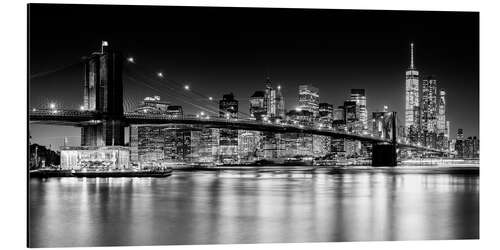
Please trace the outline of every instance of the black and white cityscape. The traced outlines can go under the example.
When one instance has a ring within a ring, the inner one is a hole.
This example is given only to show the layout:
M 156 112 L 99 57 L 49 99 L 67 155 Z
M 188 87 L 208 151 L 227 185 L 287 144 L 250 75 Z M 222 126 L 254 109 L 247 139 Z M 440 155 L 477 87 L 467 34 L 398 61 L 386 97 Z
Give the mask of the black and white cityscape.
M 29 111 L 29 219 L 28 246 L 33 247 L 146 245 L 399 240 L 479 239 L 479 14 L 474 12 L 391 11 L 299 9 L 29 4 Z

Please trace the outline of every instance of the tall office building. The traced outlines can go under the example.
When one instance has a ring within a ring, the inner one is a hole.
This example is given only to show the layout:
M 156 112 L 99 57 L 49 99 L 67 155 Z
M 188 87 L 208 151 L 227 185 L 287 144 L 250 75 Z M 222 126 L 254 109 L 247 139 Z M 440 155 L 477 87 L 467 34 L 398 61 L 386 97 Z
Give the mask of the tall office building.
M 367 131 L 368 127 L 368 122 L 367 105 L 366 107 L 367 101 L 365 93 L 365 89 L 351 89 L 350 101 L 352 101 L 356 102 L 356 111 L 358 119 L 361 124 L 362 128 L 363 131 Z
M 414 61 L 414 44 L 410 43 L 410 67 L 406 71 L 405 83 L 406 87 L 405 96 L 406 101 L 405 106 L 405 129 L 407 137 L 410 133 L 414 133 L 420 130 L 420 117 L 419 80 L 419 71 L 415 68 Z
M 273 119 L 284 119 L 285 115 L 284 98 L 281 91 L 281 86 L 279 85 L 275 88 L 273 88 L 271 80 L 268 76 L 265 81 L 265 88 L 264 105 L 266 109 L 267 113 L 267 117 Z
M 437 113 L 438 115 L 437 108 L 437 82 L 435 78 L 430 76 L 423 79 L 422 84 L 422 129 L 429 133 L 435 133 L 437 129 Z
M 446 131 L 446 94 L 445 90 L 441 89 L 439 92 L 439 96 L 437 104 L 437 133 L 439 134 L 444 133 L 442 134 L 447 134 Z
M 311 112 L 315 118 L 319 115 L 319 89 L 311 85 L 299 85 L 299 107 L 301 110 L 305 110 Z

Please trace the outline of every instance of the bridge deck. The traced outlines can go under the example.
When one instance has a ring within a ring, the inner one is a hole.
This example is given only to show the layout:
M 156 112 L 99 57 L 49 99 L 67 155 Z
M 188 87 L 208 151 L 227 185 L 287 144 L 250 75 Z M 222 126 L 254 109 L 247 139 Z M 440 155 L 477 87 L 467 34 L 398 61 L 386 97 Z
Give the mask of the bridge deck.
M 356 140 L 371 143 L 391 143 L 391 140 L 381 138 L 370 135 L 362 135 L 353 133 L 338 131 L 325 127 L 314 127 L 280 123 L 262 122 L 248 119 L 198 118 L 194 116 L 187 116 L 177 117 L 166 115 L 145 114 L 131 113 L 125 113 L 121 119 L 126 125 L 143 124 L 176 124 L 197 125 L 205 127 L 238 129 L 245 130 L 263 131 L 279 133 L 301 133 L 328 136 L 335 138 L 342 139 L 342 138 Z M 58 125 L 82 126 L 101 123 L 104 116 L 98 113 L 89 111 L 63 110 L 30 110 L 29 115 L 30 123 Z M 397 143 L 398 148 L 412 148 L 431 152 L 451 154 L 451 152 L 407 143 Z

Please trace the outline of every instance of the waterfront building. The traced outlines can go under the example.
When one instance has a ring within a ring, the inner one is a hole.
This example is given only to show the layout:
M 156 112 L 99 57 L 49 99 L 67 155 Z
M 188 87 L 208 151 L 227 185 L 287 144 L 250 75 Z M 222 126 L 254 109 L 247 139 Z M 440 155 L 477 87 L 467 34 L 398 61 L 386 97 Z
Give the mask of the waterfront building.
M 331 145 L 331 149 L 330 147 L 331 153 L 332 153 L 336 156 L 345 156 L 345 139 L 334 139 L 332 138 L 330 143 Z
M 361 142 L 359 141 L 357 141 L 345 139 L 344 142 L 344 148 L 345 156 L 348 157 L 356 157 L 360 155 L 361 153 Z
M 162 135 L 164 139 L 163 152 L 163 163 L 178 163 L 185 162 L 189 161 L 189 156 L 191 153 L 191 132 L 192 128 L 180 125 L 170 125 L 172 126 L 165 127 L 161 129 Z
M 88 169 L 92 170 L 96 169 L 103 170 L 107 170 L 128 169 L 132 166 L 129 164 L 130 156 L 128 147 L 118 146 L 105 146 L 101 147 L 95 146 L 71 147 L 63 146 L 61 149 L 61 169 L 66 170 L 77 170 Z
M 254 162 L 262 158 L 262 136 L 260 131 L 238 130 L 238 159 L 239 163 L 249 163 Z
M 282 135 L 281 145 L 283 145 L 283 149 L 280 153 L 279 158 L 294 158 L 313 157 L 313 135 L 309 134 L 299 133 L 287 133 Z
M 352 101 L 356 103 L 356 111 L 357 117 L 362 127 L 361 131 L 367 131 L 368 129 L 368 123 L 367 104 L 367 100 L 365 92 L 365 89 L 351 89 L 350 97 L 350 101 Z
M 266 115 L 267 117 L 267 105 L 265 99 L 266 101 L 265 95 L 266 97 L 265 91 L 255 91 L 253 95 L 250 97 L 249 102 L 250 102 L 249 109 L 251 117 L 252 117 L 256 120 L 261 121 Z
M 420 109 L 419 86 L 419 71 L 415 68 L 414 61 L 414 45 L 412 42 L 410 45 L 410 67 L 406 70 L 405 77 L 405 88 L 406 86 L 405 95 L 405 128 L 407 137 L 410 137 L 411 141 L 413 137 L 413 142 L 418 141 L 418 134 L 420 129 Z M 415 134 L 417 138 L 415 141 Z
M 313 144 L 313 153 L 314 157 L 323 157 L 330 153 L 331 149 L 331 137 L 327 136 L 318 135 L 314 135 L 312 136 Z
M 309 112 L 314 116 L 312 117 L 317 117 L 319 114 L 319 89 L 311 85 L 299 85 L 299 109 L 304 110 Z
M 463 140 L 462 139 L 461 158 L 465 158 L 469 159 L 474 158 L 479 158 L 479 142 L 478 138 L 476 136 L 472 137 L 467 137 L 467 138 Z
M 210 164 L 219 163 L 219 137 L 220 133 L 219 129 L 213 128 L 202 128 L 198 130 L 193 130 L 191 133 L 191 153 L 190 157 L 192 162 L 197 163 L 205 163 Z
M 234 164 L 238 163 L 238 130 L 232 129 L 220 129 L 219 140 L 219 162 L 226 164 Z
M 280 158 L 284 155 L 285 151 L 285 146 L 283 142 L 284 138 L 283 137 L 288 134 L 280 134 L 272 132 L 262 132 L 262 159 L 271 160 L 275 160 Z
M 132 163 L 142 165 L 157 165 L 167 163 L 172 163 L 189 161 L 189 156 L 191 152 L 191 133 L 192 127 L 184 125 L 177 125 L 173 124 L 165 125 L 154 125 L 147 124 L 143 125 L 130 125 L 130 159 Z

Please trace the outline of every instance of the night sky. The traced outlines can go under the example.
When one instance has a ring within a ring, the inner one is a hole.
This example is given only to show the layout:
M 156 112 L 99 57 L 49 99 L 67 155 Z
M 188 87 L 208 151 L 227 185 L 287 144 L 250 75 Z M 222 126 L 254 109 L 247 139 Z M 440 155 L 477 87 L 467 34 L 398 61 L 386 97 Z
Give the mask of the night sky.
M 189 84 L 192 89 L 218 100 L 225 93 L 233 92 L 240 103 L 240 110 L 248 114 L 248 98 L 257 90 L 263 90 L 265 77 L 270 76 L 274 84 L 280 84 L 284 92 L 286 109 L 297 107 L 298 84 L 312 84 L 320 89 L 320 101 L 338 106 L 348 99 L 350 88 L 366 88 L 368 112 L 381 110 L 384 104 L 398 113 L 400 123 L 404 122 L 405 72 L 409 65 L 409 42 L 415 42 L 415 64 L 422 76 L 433 75 L 438 79 L 438 89 L 445 89 L 447 93 L 447 119 L 451 121 L 451 137 L 455 138 L 457 128 L 463 128 L 466 136 L 479 135 L 479 13 L 455 12 L 332 10 L 190 7 L 71 5 L 31 5 L 29 12 L 30 86 L 29 107 L 45 107 L 50 101 L 65 109 L 77 109 L 83 102 L 83 66 L 80 62 L 82 57 L 100 49 L 101 40 L 105 40 L 125 55 L 135 57 L 136 64 L 126 66 L 133 75 L 153 78 L 148 87 L 124 76 L 124 96 L 126 109 L 137 105 L 146 96 L 159 95 L 166 101 L 183 106 L 185 113 L 193 114 L 199 110 L 181 99 L 178 93 L 169 90 L 173 86 L 163 86 L 154 80 L 155 72 L 162 71 L 167 77 L 181 84 Z M 64 136 L 68 137 L 70 144 L 79 145 L 79 128 L 30 125 L 32 141 L 55 147 L 62 144 Z M 193 100 L 200 103 L 204 100 Z

